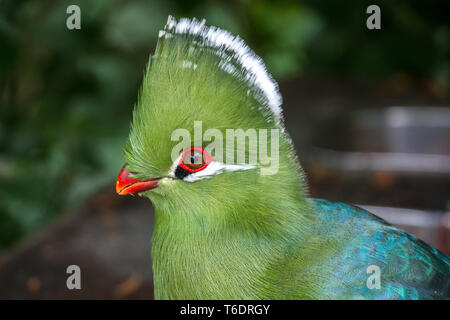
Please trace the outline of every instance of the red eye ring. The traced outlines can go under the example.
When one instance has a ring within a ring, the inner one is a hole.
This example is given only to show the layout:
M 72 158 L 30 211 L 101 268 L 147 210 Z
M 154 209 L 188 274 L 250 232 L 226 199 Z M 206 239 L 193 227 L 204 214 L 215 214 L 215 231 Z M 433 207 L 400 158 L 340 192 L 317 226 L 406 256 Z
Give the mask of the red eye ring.
M 187 149 L 182 153 L 180 161 L 178 165 L 182 168 L 192 173 L 198 172 L 204 170 L 209 164 L 214 159 L 201 147 L 193 147 Z M 192 156 L 196 151 L 200 153 L 202 156 L 202 162 L 200 167 L 190 167 L 184 163 L 185 156 L 190 152 Z

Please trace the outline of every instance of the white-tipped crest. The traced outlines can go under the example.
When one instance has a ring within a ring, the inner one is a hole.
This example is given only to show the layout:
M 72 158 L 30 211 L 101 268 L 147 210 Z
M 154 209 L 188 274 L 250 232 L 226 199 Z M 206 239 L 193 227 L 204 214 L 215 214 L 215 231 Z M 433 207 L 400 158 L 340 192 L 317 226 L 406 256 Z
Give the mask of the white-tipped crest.
M 205 20 L 190 19 L 182 18 L 178 22 L 171 16 L 169 16 L 165 29 L 159 33 L 159 38 L 170 38 L 177 34 L 185 34 L 197 36 L 201 39 L 199 45 L 216 49 L 215 51 L 221 60 L 219 66 L 226 72 L 238 76 L 247 83 L 254 93 L 256 99 L 261 103 L 262 107 L 268 108 L 274 116 L 275 121 L 281 125 L 282 113 L 281 105 L 282 99 L 277 84 L 268 72 L 261 58 L 256 55 L 245 43 L 239 36 L 235 36 L 225 30 L 212 26 L 205 26 Z M 240 70 L 235 67 L 236 63 L 240 68 Z

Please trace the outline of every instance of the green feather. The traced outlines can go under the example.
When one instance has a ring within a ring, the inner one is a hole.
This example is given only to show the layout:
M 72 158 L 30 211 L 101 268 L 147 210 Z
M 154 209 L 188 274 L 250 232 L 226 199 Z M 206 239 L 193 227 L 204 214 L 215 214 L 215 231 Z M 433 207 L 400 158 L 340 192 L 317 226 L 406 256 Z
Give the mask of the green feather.
M 280 129 L 278 173 L 271 175 L 260 175 L 260 164 L 255 169 L 220 173 L 195 182 L 188 182 L 181 179 L 162 179 L 157 188 L 141 193 L 152 201 L 155 209 L 155 222 L 152 248 L 155 295 L 156 299 L 302 299 L 325 298 L 406 298 L 413 297 L 398 291 L 419 293 L 433 291 L 422 268 L 413 264 L 405 266 L 401 260 L 421 259 L 431 270 L 430 274 L 447 280 L 446 287 L 438 289 L 438 294 L 423 297 L 448 296 L 448 257 L 430 252 L 435 249 L 409 243 L 409 236 L 396 229 L 392 229 L 372 215 L 354 207 L 342 208 L 307 199 L 307 184 L 296 157 L 292 142 L 284 128 L 279 107 L 281 101 L 276 84 L 265 70 L 260 59 L 238 39 L 219 29 L 207 26 L 195 20 L 182 20 L 178 23 L 171 17 L 160 36 L 155 53 L 150 60 L 134 112 L 130 135 L 124 152 L 129 170 L 142 179 L 166 177 L 173 166 L 172 151 L 178 142 L 170 139 L 175 129 L 185 128 L 194 136 L 194 121 L 202 121 L 203 131 L 214 128 L 225 134 L 226 129 Z M 366 287 L 366 267 L 377 263 L 382 264 L 383 271 L 389 270 L 390 281 L 384 282 L 384 291 L 376 295 Z M 406 253 L 385 250 L 399 239 L 405 243 Z M 233 40 L 231 44 L 218 44 L 223 37 Z M 229 150 L 225 144 L 223 153 L 238 153 L 237 149 Z M 246 160 L 252 156 L 246 143 Z M 386 256 L 377 260 L 382 251 Z M 396 234 L 391 240 L 388 234 Z

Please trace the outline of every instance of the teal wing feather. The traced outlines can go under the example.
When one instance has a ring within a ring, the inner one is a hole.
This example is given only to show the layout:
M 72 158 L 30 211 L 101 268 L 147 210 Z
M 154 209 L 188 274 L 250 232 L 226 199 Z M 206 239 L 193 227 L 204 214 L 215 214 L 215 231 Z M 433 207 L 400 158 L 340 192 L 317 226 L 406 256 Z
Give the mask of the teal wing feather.
M 336 242 L 336 252 L 326 262 L 333 271 L 335 278 L 326 285 L 326 297 L 330 298 L 375 299 L 450 299 L 450 257 L 412 235 L 401 230 L 391 225 L 382 219 L 360 208 L 342 203 L 337 203 L 319 199 L 311 199 L 315 204 L 320 217 L 323 236 L 330 242 Z M 380 287 L 368 286 L 367 281 L 374 271 L 372 266 L 378 267 L 380 278 Z

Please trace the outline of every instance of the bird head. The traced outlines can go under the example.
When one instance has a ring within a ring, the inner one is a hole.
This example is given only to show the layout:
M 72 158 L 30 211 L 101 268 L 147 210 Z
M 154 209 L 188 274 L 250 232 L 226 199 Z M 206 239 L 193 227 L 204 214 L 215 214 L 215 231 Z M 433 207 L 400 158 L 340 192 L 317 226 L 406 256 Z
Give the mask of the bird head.
M 270 75 L 261 59 L 239 38 L 222 29 L 205 25 L 205 21 L 186 19 L 176 20 L 170 16 L 167 23 L 160 33 L 154 55 L 150 58 L 133 115 L 130 134 L 125 149 L 126 163 L 120 172 L 115 188 L 120 195 L 137 194 L 147 196 L 159 211 L 214 215 L 218 208 L 232 212 L 238 208 L 269 202 L 274 206 L 285 197 L 298 198 L 304 184 L 290 139 L 283 125 L 280 95 L 277 84 Z

